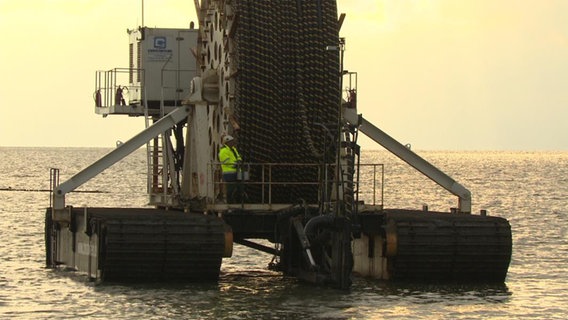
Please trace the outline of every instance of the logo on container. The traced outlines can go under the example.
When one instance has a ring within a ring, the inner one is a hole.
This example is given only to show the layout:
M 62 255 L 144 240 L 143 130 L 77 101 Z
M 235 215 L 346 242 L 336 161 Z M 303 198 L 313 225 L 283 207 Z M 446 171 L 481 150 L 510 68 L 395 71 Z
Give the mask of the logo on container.
M 166 49 L 167 45 L 166 37 L 160 36 L 156 36 L 158 37 L 154 37 L 154 48 L 161 49 Z

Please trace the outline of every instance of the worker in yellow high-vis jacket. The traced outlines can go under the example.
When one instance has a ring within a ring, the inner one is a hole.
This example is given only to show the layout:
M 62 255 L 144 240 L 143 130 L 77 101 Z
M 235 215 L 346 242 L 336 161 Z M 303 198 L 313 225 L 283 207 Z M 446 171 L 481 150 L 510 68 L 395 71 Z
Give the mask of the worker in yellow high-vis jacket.
M 234 203 L 240 201 L 241 196 L 239 187 L 237 184 L 237 175 L 238 165 L 242 160 L 236 148 L 236 140 L 230 135 L 223 136 L 223 147 L 219 151 L 218 157 L 221 164 L 221 168 L 223 176 L 223 180 L 226 182 L 227 188 L 227 203 Z

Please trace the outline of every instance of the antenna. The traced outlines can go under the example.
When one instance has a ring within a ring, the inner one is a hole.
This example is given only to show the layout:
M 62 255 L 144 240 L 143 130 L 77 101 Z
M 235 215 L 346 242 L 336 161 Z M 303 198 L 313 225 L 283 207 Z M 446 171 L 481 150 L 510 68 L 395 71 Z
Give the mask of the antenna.
M 141 8 L 142 20 L 141 26 L 144 27 L 144 0 L 141 0 L 142 6 Z

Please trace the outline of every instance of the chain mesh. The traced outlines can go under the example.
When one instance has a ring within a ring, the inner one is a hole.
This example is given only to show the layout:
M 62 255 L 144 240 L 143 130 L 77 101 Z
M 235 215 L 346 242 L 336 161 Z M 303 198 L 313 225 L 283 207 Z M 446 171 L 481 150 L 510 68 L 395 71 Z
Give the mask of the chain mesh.
M 325 47 L 338 45 L 337 7 L 334 0 L 305 1 L 241 0 L 233 2 L 240 22 L 233 38 L 236 48 L 236 60 L 238 64 L 238 76 L 235 80 L 235 97 L 234 112 L 241 126 L 238 135 L 240 152 L 247 163 L 318 163 L 324 160 L 333 161 L 334 147 L 330 147 L 336 139 L 330 137 L 324 126 L 334 135 L 338 117 L 338 105 L 340 97 L 339 78 L 339 52 L 327 51 Z M 273 188 L 273 202 L 295 202 L 299 197 L 309 202 L 317 202 L 317 186 L 282 186 Z M 272 173 L 272 181 L 318 181 L 317 168 L 293 168 L 280 167 Z M 247 190 L 250 202 L 259 198 L 260 190 Z M 253 179 L 260 179 L 259 169 L 250 173 Z

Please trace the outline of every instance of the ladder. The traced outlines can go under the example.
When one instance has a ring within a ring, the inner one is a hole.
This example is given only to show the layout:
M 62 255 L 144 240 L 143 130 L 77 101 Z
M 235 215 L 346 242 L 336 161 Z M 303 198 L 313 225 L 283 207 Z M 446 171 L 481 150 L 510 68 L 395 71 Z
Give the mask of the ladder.
M 163 175 L 164 171 L 163 144 L 162 145 L 163 140 L 162 133 L 160 135 L 151 140 L 147 143 L 148 183 L 147 194 L 160 194 L 164 192 L 164 182 Z
M 147 171 L 147 191 L 150 197 L 150 204 L 163 207 L 167 207 L 176 205 L 175 200 L 180 193 L 180 189 L 178 172 L 176 171 L 174 149 L 170 137 L 173 130 L 169 129 L 152 138 L 146 145 L 147 151 L 147 162 L 148 166 Z M 146 110 L 145 119 L 147 127 L 159 119 L 148 115 Z M 163 109 L 160 118 L 164 117 Z

